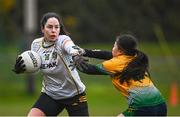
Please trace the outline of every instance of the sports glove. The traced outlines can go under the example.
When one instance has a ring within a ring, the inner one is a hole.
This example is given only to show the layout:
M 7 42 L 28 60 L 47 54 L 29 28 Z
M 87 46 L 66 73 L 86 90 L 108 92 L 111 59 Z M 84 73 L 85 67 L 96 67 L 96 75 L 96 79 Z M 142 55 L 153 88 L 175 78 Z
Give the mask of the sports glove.
M 25 67 L 24 60 L 22 60 L 22 56 L 18 56 L 18 59 L 17 57 L 16 62 L 14 66 L 13 71 L 17 74 L 23 73 L 25 71 Z
M 74 70 L 76 66 L 78 70 L 82 71 L 84 71 L 82 70 L 87 68 L 86 63 L 86 62 L 89 60 L 84 58 L 80 55 L 77 55 L 72 57 L 73 61 L 70 62 L 72 63 L 68 66 L 73 68 L 70 70 Z

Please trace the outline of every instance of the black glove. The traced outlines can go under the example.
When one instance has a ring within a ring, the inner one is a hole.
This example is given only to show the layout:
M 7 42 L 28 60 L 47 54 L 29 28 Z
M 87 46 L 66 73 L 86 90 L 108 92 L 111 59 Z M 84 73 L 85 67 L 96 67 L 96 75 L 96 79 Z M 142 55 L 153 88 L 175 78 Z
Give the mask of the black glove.
M 82 70 L 87 68 L 86 63 L 88 60 L 89 59 L 86 59 L 79 55 L 74 56 L 72 57 L 73 61 L 71 61 L 71 65 L 68 66 L 73 68 L 70 70 L 74 70 L 75 66 L 76 68 L 77 66 L 78 70 L 82 71 Z
M 71 48 L 73 48 L 77 50 L 78 50 L 78 55 L 84 55 L 85 54 L 85 50 L 76 45 Z
M 25 71 L 25 67 L 24 60 L 23 61 L 21 56 L 20 56 L 16 59 L 16 63 L 15 63 L 13 71 L 17 74 L 23 73 Z

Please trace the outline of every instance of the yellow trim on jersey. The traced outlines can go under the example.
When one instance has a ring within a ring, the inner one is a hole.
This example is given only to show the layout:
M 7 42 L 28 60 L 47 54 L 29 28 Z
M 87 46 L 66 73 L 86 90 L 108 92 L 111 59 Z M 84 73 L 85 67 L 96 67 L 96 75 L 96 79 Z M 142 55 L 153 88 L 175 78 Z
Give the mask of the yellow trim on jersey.
M 71 74 L 71 72 L 65 61 L 65 62 L 64 55 L 62 53 L 60 48 L 59 51 L 60 53 L 58 53 L 59 57 L 62 61 L 64 64 L 63 64 L 65 67 L 66 68 L 67 72 L 74 83 L 77 90 L 78 94 L 80 94 L 80 91 L 77 85 L 77 83 L 75 82 L 75 80 L 72 74 Z M 56 46 L 57 47 L 57 46 Z M 57 48 L 56 49 L 57 49 Z

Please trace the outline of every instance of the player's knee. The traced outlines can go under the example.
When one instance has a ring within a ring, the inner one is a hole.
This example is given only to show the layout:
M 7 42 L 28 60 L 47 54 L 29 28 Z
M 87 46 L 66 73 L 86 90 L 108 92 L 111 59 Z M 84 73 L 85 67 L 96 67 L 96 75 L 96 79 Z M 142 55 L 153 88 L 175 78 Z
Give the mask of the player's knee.
M 118 117 L 125 117 L 122 113 L 117 116 Z
M 28 117 L 37 116 L 45 116 L 45 113 L 39 109 L 37 108 L 32 108 L 28 114 Z

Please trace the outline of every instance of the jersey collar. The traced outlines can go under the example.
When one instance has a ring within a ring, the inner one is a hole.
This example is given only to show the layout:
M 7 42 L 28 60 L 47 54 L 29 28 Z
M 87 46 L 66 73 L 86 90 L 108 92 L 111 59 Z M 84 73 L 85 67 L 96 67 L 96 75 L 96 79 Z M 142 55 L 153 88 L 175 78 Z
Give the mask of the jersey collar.
M 42 47 L 44 48 L 48 48 L 55 45 L 55 42 L 44 41 L 46 40 L 44 38 L 42 42 Z

